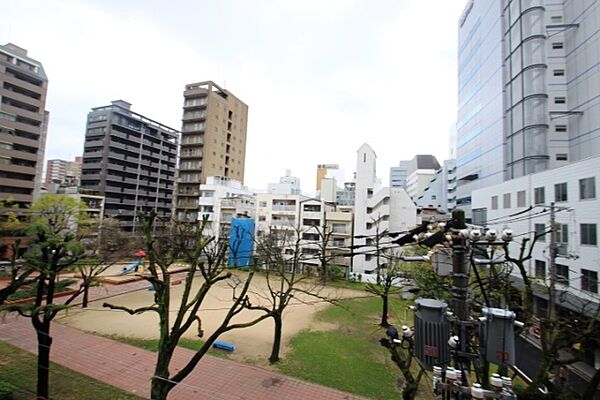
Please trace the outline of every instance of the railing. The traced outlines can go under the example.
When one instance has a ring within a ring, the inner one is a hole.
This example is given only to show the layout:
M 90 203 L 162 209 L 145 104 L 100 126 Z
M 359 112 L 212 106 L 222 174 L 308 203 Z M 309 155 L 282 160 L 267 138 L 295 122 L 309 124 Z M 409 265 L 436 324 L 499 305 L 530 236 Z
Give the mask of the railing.
M 296 211 L 296 206 L 294 205 L 278 205 L 274 204 L 271 208 L 275 211 Z

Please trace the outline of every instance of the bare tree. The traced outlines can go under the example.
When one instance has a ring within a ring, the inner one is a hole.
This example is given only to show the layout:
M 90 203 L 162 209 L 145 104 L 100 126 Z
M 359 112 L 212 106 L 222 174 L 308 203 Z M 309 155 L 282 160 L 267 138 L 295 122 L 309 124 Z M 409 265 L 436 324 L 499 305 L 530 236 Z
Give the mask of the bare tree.
M 419 371 L 416 376 L 413 372 L 414 351 L 413 332 L 410 328 L 404 326 L 402 332 L 398 332 L 394 327 L 390 326 L 386 332 L 388 338 L 384 338 L 380 339 L 380 344 L 389 350 L 390 354 L 392 360 L 401 371 L 404 381 L 402 388 L 402 398 L 405 400 L 412 400 L 416 398 L 417 393 L 421 379 L 425 373 L 425 370 L 419 366 Z
M 153 226 L 156 215 L 152 212 L 149 216 L 142 218 L 145 248 L 149 259 L 148 274 L 140 275 L 151 284 L 154 290 L 154 303 L 135 309 L 104 302 L 103 306 L 111 309 L 122 310 L 132 315 L 153 312 L 158 313 L 160 335 L 154 375 L 151 382 L 151 398 L 157 400 L 166 399 L 169 392 L 191 372 L 221 334 L 232 330 L 252 326 L 269 316 L 261 315 L 247 322 L 235 323 L 231 320 L 251 305 L 248 294 L 253 275 L 251 271 L 245 281 L 232 279 L 232 274 L 225 264 L 229 245 L 224 241 L 216 240 L 214 236 L 206 236 L 204 232 L 208 222 L 177 222 L 168 230 L 159 234 L 153 234 Z M 218 282 L 228 282 L 232 286 L 234 295 L 232 304 L 219 325 L 182 369 L 171 375 L 169 368 L 173 354 L 181 337 L 196 324 L 199 338 L 204 336 L 199 310 L 210 291 Z M 173 299 L 171 295 L 172 278 L 169 268 L 177 258 L 184 258 L 189 267 L 183 280 L 183 292 L 178 309 L 172 310 Z M 194 279 L 197 274 L 201 283 Z
M 253 291 L 254 295 L 259 298 L 259 304 L 254 304 L 250 308 L 264 311 L 267 316 L 274 320 L 274 336 L 272 348 L 269 358 L 270 363 L 275 363 L 279 361 L 283 326 L 283 315 L 287 308 L 293 300 L 300 302 L 315 301 L 323 301 L 335 303 L 335 299 L 324 295 L 322 282 L 315 280 L 312 271 L 305 269 L 303 263 L 320 259 L 320 255 L 308 250 L 315 250 L 303 243 L 302 236 L 303 230 L 299 227 L 283 231 L 271 229 L 260 237 L 256 242 L 257 263 L 254 268 L 264 271 L 267 289 L 260 291 Z

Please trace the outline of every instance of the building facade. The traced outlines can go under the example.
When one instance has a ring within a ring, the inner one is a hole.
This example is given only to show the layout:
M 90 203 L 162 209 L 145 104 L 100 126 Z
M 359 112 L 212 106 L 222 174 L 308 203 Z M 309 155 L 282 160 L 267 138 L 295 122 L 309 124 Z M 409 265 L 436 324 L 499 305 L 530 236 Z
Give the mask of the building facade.
M 177 178 L 177 187 L 176 196 L 178 205 L 181 201 L 186 204 L 186 208 L 176 208 L 176 214 L 180 216 L 183 211 L 194 218 L 199 218 L 199 204 L 193 205 L 198 199 L 200 185 L 206 183 L 208 176 L 220 176 L 233 179 L 243 183 L 244 179 L 247 130 L 248 106 L 227 90 L 220 87 L 213 82 L 209 81 L 185 85 L 182 130 L 179 156 L 180 160 Z
M 200 185 L 200 195 L 193 207 L 197 204 L 200 206 L 198 218 L 202 219 L 206 218 L 209 222 L 208 233 L 220 238 L 222 234 L 227 235 L 232 218 L 245 216 L 250 218 L 253 217 L 255 203 L 252 193 L 240 182 L 236 180 L 224 177 L 214 176 L 209 176 L 205 184 Z M 186 198 L 178 198 L 177 210 L 186 209 L 186 204 L 180 202 Z M 178 215 L 178 220 L 183 220 L 186 215 Z M 180 214 L 184 211 L 178 211 Z
M 518 256 L 522 238 L 528 238 L 532 242 L 536 234 L 547 234 L 538 239 L 532 251 L 530 260 L 526 262 L 527 274 L 535 283 L 536 293 L 534 300 L 535 310 L 543 313 L 548 307 L 548 289 L 551 285 L 552 268 L 554 264 L 554 285 L 558 308 L 562 308 L 592 317 L 600 304 L 598 279 L 600 274 L 600 252 L 598 230 L 600 223 L 600 193 L 597 186 L 600 181 L 600 156 L 596 156 L 561 167 L 517 178 L 473 192 L 473 223 L 495 229 L 499 232 L 506 228 L 512 229 L 516 237 L 508 247 L 514 258 Z M 597 344 L 584 350 L 585 359 L 567 367 L 589 382 L 596 369 L 600 367 L 600 349 Z M 552 257 L 550 231 L 552 226 L 550 209 L 553 204 L 555 215 L 554 233 L 556 256 Z M 520 279 L 519 273 L 513 271 L 516 280 Z
M 400 160 L 398 167 L 390 167 L 390 187 L 395 187 L 406 188 L 408 175 L 409 166 L 410 160 Z
M 336 192 L 336 204 L 340 206 L 353 206 L 355 203 L 355 194 L 356 182 L 344 182 L 344 189 L 338 189 Z
M 408 173 L 406 181 L 406 190 L 412 200 L 416 200 L 423 192 L 432 178 L 440 168 L 440 165 L 436 158 L 432 155 L 416 155 L 408 164 Z
M 585 0 L 569 2 L 506 0 L 470 0 L 459 21 L 459 71 L 457 137 L 456 145 L 457 169 L 457 204 L 468 211 L 473 190 L 496 184 L 503 181 L 566 165 L 570 162 L 600 154 L 600 101 L 596 94 L 600 86 L 600 72 L 596 66 L 595 55 L 600 49 L 600 43 L 596 34 L 600 19 L 600 6 L 594 0 Z
M 269 183 L 267 188 L 268 193 L 277 194 L 287 194 L 300 195 L 301 193 L 300 179 L 297 177 L 291 175 L 291 170 L 287 169 L 285 176 L 281 177 L 278 183 Z
M 403 188 L 395 188 L 383 187 L 380 180 L 376 174 L 376 154 L 370 146 L 365 143 L 358 149 L 357 155 L 354 218 L 354 248 L 358 249 L 354 257 L 352 270 L 356 274 L 361 274 L 362 279 L 368 281 L 375 279 L 377 267 L 377 259 L 375 255 L 378 251 L 377 247 L 378 241 L 380 246 L 391 241 L 386 233 L 405 231 L 414 227 L 417 222 L 417 211 L 414 203 Z
M 437 171 L 423 191 L 421 195 L 415 201 L 418 207 L 435 209 L 439 212 L 444 213 L 449 213 L 456 205 L 456 171 L 455 160 L 446 160 L 441 167 Z
M 493 0 L 474 0 L 468 2 L 459 21 L 458 38 L 458 111 L 456 129 L 457 202 L 457 206 L 465 210 L 466 214 L 470 216 L 471 192 L 475 189 L 502 182 L 504 178 L 504 171 L 503 94 L 503 81 L 502 12 L 502 2 Z
M 41 189 L 44 158 L 49 114 L 45 109 L 48 79 L 41 63 L 29 57 L 26 50 L 9 43 L 0 47 L 0 199 L 4 200 L 11 199 L 17 206 L 24 207 L 30 205 Z
M 108 106 L 94 108 L 88 113 L 81 178 L 81 188 L 105 196 L 104 215 L 119 219 L 124 229 L 133 231 L 140 230 L 138 214 L 154 210 L 160 218 L 170 218 L 172 214 L 172 207 L 178 140 L 178 131 L 132 111 L 129 103 L 118 99 Z
M 45 181 L 46 185 L 53 183 L 72 185 L 78 185 L 79 183 L 81 172 L 81 166 L 83 162 L 83 158 L 79 156 L 73 161 L 69 161 L 58 159 L 48 160 L 46 167 L 46 176 Z

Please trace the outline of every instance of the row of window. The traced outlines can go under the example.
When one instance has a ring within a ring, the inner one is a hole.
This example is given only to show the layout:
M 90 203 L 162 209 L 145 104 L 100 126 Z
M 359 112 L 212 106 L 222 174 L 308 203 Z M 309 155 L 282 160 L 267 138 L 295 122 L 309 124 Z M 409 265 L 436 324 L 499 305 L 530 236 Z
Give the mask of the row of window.
M 580 289 L 584 291 L 596 294 L 598 291 L 598 273 L 599 272 L 585 269 L 581 269 L 581 276 Z M 555 264 L 556 269 L 555 272 L 556 282 L 566 286 L 570 286 L 570 271 L 567 265 Z M 541 260 L 535 260 L 535 276 L 541 279 L 546 279 L 546 262 Z
M 595 177 L 589 177 L 580 179 L 579 180 L 579 200 L 596 199 L 596 192 Z M 568 186 L 566 182 L 562 182 L 554 185 L 554 202 L 564 202 L 568 201 Z M 546 198 L 545 187 L 542 186 L 534 188 L 534 204 L 545 204 Z M 526 207 L 526 190 L 521 190 L 516 193 L 516 207 Z M 502 208 L 507 209 L 512 207 L 512 193 L 505 193 L 502 197 L 503 203 Z M 495 195 L 491 197 L 491 209 L 495 210 L 499 209 L 499 196 Z
M 585 245 L 598 246 L 597 231 L 597 224 L 587 223 L 580 223 L 580 244 Z M 555 241 L 559 246 L 569 244 L 569 230 L 568 224 L 562 224 L 560 223 L 555 225 Z M 535 234 L 539 235 L 538 240 L 543 242 L 546 241 L 545 236 L 542 236 L 543 232 L 547 232 L 546 224 L 540 223 L 534 224 Z

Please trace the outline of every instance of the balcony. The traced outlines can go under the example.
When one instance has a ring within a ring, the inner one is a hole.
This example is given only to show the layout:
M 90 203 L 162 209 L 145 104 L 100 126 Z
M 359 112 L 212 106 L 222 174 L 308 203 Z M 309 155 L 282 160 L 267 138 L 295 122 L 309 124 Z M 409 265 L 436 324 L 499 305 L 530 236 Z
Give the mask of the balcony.
M 183 119 L 183 121 L 192 121 L 201 120 L 205 119 L 207 114 L 205 110 L 201 111 L 188 111 L 184 112 Z
M 272 210 L 275 211 L 282 211 L 295 212 L 296 210 L 296 206 L 294 205 L 289 205 L 273 204 L 272 206 Z
M 181 145 L 202 145 L 203 143 L 203 137 L 201 136 L 184 136 L 181 141 Z

